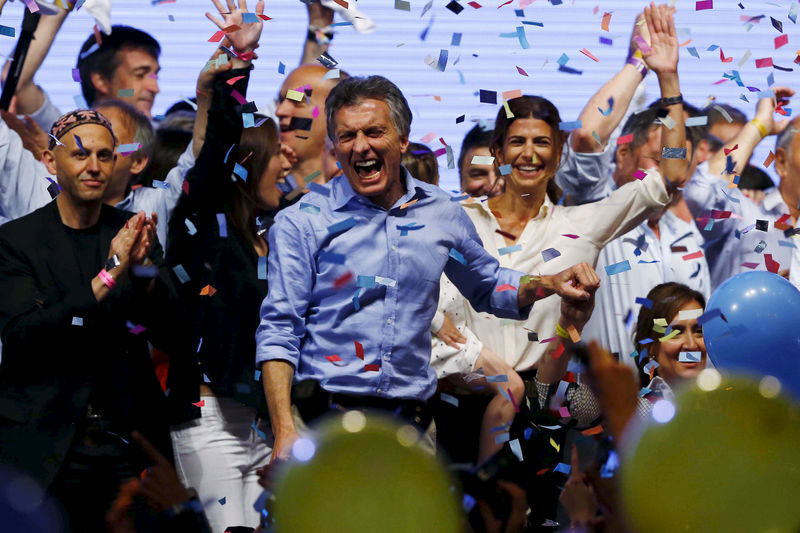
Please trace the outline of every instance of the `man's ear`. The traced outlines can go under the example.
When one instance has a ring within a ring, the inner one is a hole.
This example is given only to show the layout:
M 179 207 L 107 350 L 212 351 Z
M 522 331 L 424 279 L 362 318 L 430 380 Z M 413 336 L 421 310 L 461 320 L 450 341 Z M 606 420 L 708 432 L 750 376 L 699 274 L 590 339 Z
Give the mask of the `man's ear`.
M 110 81 L 101 74 L 96 72 L 90 74 L 90 80 L 97 93 L 104 97 L 108 97 L 111 89 Z
M 41 161 L 46 167 L 49 173 L 56 177 L 57 173 L 55 163 L 55 159 L 54 155 L 52 151 L 48 149 L 43 151 L 41 157 Z
M 139 155 L 138 152 L 129 156 L 134 158 L 134 161 L 132 165 L 130 170 L 132 174 L 137 175 L 143 172 L 147 167 L 150 161 L 149 156 L 145 155 Z
M 787 152 L 785 148 L 778 148 L 775 153 L 775 169 L 780 178 L 783 179 L 788 171 L 788 161 Z
M 409 139 L 407 138 L 403 138 L 405 139 L 401 139 L 401 153 L 406 153 L 408 149 L 409 143 Z

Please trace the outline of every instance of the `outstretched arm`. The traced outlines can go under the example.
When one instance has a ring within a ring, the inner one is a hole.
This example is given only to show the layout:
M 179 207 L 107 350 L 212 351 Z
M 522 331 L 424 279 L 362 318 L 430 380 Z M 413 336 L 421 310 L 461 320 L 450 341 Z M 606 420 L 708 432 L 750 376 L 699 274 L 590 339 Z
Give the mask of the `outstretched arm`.
M 650 35 L 642 13 L 638 16 L 631 35 L 630 54 L 628 60 L 619 72 L 601 87 L 589 100 L 579 116 L 582 126 L 570 134 L 570 145 L 573 151 L 580 153 L 594 153 L 601 152 L 612 134 L 624 118 L 637 87 L 647 73 L 638 42 L 650 46 Z M 600 110 L 607 112 L 610 98 L 614 100 L 611 111 L 605 116 Z
M 689 156 L 686 144 L 685 119 L 682 103 L 678 73 L 678 46 L 673 15 L 666 6 L 656 6 L 653 2 L 644 11 L 646 21 L 651 37 L 651 48 L 642 52 L 648 67 L 656 73 L 660 88 L 662 108 L 667 111 L 667 115 L 661 119 L 665 126 L 662 126 L 661 143 L 662 150 L 659 169 L 668 191 L 682 187 L 689 177 L 686 172 Z
M 327 51 L 330 45 L 330 34 L 325 34 L 322 30 L 333 24 L 334 12 L 332 9 L 322 6 L 320 2 L 316 1 L 306 2 L 309 20 L 309 24 L 303 48 L 300 64 L 312 63 L 323 53 Z
M 786 119 L 779 121 L 774 120 L 774 111 L 778 102 L 786 101 L 796 93 L 793 89 L 786 87 L 774 87 L 774 97 L 760 98 L 757 104 L 755 118 L 746 124 L 739 134 L 709 159 L 708 170 L 711 175 L 721 175 L 726 172 L 731 175 L 739 175 L 747 163 L 754 149 L 766 136 L 780 134 L 788 125 L 791 119 Z M 732 159 L 733 164 L 732 168 L 728 168 L 727 157 Z

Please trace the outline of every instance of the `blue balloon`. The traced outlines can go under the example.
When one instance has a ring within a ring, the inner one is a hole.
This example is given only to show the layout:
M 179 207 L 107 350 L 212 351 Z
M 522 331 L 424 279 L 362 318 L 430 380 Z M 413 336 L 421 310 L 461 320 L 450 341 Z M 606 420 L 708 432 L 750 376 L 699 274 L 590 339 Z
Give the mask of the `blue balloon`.
M 758 376 L 770 375 L 779 379 L 783 387 L 800 399 L 800 307 L 800 291 L 780 275 L 762 271 L 740 273 L 722 283 L 711 296 L 704 317 L 704 336 L 709 357 L 721 372 L 742 373 Z

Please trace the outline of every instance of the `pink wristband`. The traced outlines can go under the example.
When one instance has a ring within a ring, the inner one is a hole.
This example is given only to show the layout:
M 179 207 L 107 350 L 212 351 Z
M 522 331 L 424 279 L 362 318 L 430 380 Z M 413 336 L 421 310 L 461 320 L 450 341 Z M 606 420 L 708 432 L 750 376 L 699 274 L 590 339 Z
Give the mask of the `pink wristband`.
M 111 275 L 107 272 L 105 268 L 98 273 L 98 276 L 101 280 L 109 289 L 113 289 L 116 285 L 116 282 Z

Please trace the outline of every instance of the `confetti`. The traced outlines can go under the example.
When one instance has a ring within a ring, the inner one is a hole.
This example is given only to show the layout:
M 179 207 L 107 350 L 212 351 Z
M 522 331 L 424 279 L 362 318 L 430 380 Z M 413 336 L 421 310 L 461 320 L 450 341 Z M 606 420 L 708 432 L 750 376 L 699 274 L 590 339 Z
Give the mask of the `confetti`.
M 634 134 L 628 134 L 624 135 L 617 138 L 616 144 L 619 145 L 630 143 L 633 141 Z
M 575 121 L 565 121 L 559 123 L 559 130 L 564 131 L 570 131 L 582 128 L 582 120 L 577 120 Z
M 601 61 L 598 58 L 585 48 L 584 48 L 579 51 L 587 57 L 596 62 L 597 62 Z
M 631 270 L 630 264 L 628 260 L 623 261 L 612 265 L 605 266 L 605 270 L 608 276 L 619 274 Z
M 713 0 L 698 0 L 700 1 L 696 1 L 696 11 L 707 10 L 713 9 Z
M 687 352 L 680 352 L 678 356 L 678 362 L 686 362 L 690 363 L 695 362 L 699 363 L 702 359 L 702 354 L 698 351 L 691 351 Z
M 508 246 L 500 248 L 498 250 L 499 255 L 507 255 L 522 250 L 522 246 L 520 245 L 511 245 L 513 246 Z
M 514 291 L 518 290 L 516 289 L 518 288 L 514 286 L 509 284 L 503 284 L 496 288 L 494 292 Z
M 495 158 L 492 156 L 486 156 L 474 155 L 471 161 L 471 164 L 480 165 L 493 165 Z
M 602 17 L 601 24 L 601 29 L 604 31 L 610 31 L 609 29 L 612 16 L 612 13 L 606 12 L 605 12 Z
M 355 226 L 358 222 L 355 218 L 351 217 L 330 226 L 328 228 L 329 233 L 336 233 L 347 230 Z
M 756 59 L 755 63 L 756 67 L 757 68 L 773 67 L 773 58 L 769 57 L 767 58 Z
M 464 256 L 457 250 L 453 248 L 449 250 L 449 257 L 450 257 L 462 264 L 466 266 L 467 262 Z
M 497 92 L 493 91 L 480 89 L 479 92 L 479 98 L 481 103 L 485 103 L 495 105 L 497 104 Z
M 649 308 L 647 309 L 652 309 L 653 303 L 652 299 L 638 297 L 634 300 L 636 304 L 640 304 L 644 307 Z
M 547 262 L 560 256 L 562 256 L 560 252 L 554 248 L 548 248 L 541 252 L 544 262 Z

